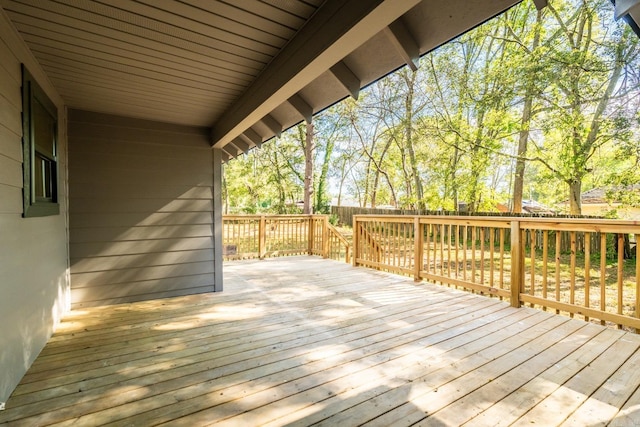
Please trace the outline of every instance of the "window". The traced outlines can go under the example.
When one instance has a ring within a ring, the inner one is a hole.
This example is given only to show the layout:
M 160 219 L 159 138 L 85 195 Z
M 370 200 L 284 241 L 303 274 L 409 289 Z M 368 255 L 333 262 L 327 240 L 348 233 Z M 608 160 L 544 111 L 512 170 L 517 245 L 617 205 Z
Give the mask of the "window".
M 55 215 L 59 214 L 57 167 L 57 108 L 47 96 L 23 64 L 22 68 L 23 134 L 23 169 L 24 175 L 23 194 L 24 208 L 23 217 L 29 217 Z

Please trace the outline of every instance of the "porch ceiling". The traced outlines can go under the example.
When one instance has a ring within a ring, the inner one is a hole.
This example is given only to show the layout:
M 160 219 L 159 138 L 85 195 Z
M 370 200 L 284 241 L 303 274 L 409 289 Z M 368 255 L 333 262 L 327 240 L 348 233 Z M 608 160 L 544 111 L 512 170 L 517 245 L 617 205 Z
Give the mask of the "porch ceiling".
M 2 6 L 67 104 L 71 108 L 180 124 L 212 127 L 212 144 L 224 149 L 229 159 L 244 152 L 346 96 L 357 96 L 359 89 L 405 64 L 412 66 L 416 58 L 510 7 L 521 0 L 245 0 L 236 2 L 217 0 L 108 0 L 103 1 L 73 0 L 46 1 L 34 0 L 0 0 Z

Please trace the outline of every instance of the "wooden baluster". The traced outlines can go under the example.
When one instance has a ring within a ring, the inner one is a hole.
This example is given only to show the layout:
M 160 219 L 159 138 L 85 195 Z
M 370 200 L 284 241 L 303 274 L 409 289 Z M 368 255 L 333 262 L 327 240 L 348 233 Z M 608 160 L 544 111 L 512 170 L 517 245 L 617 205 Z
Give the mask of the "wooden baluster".
M 530 289 L 530 295 L 534 296 L 535 294 L 536 260 L 535 235 L 533 230 L 530 230 Z M 534 307 L 533 302 L 529 306 Z
M 481 227 L 480 230 L 480 283 L 484 285 L 485 283 L 485 264 L 484 266 L 485 260 L 485 227 Z
M 623 298 L 624 260 L 624 234 L 618 232 L 617 237 L 617 314 L 623 314 L 623 310 L 624 306 Z M 621 329 L 623 324 L 618 324 L 618 328 Z
M 570 283 L 570 304 L 575 304 L 575 297 L 576 267 L 576 257 L 577 245 L 576 232 L 571 230 L 570 235 Z M 574 317 L 574 313 L 570 313 L 570 317 Z
M 505 229 L 500 229 L 500 262 L 499 285 L 500 289 L 504 289 L 504 269 L 505 245 L 505 233 L 506 235 Z
M 584 268 L 585 271 L 584 276 L 584 306 L 589 309 L 590 306 L 590 275 L 591 263 L 590 256 L 591 248 L 590 250 L 591 242 L 591 233 L 586 232 L 584 237 L 585 241 L 584 252 L 585 263 Z M 585 321 L 589 321 L 589 316 L 585 316 Z
M 523 266 L 522 259 L 523 259 L 522 248 L 520 225 L 519 221 L 511 221 L 511 278 L 510 282 L 511 292 L 511 306 L 516 308 L 520 307 L 520 293 L 523 282 L 522 267 Z
M 600 255 L 600 308 L 602 312 L 606 311 L 606 254 L 607 250 L 606 239 L 606 233 L 602 232 L 600 237 L 601 237 L 600 244 L 601 242 Z M 601 319 L 601 324 L 605 326 L 605 321 Z
M 635 234 L 636 250 L 636 254 L 635 261 L 636 265 L 635 274 L 635 279 L 636 283 L 635 288 L 635 317 L 640 319 L 640 234 Z M 636 333 L 640 333 L 640 328 L 636 328 Z
M 558 231 L 556 231 L 556 235 L 555 262 L 555 297 L 556 301 L 560 301 L 560 266 L 561 244 L 561 233 Z M 559 310 L 556 308 L 556 314 L 559 314 Z
M 549 244 L 548 237 L 548 230 L 543 230 L 543 242 L 542 265 L 542 296 L 545 300 L 547 298 L 548 286 L 548 242 Z M 546 311 L 547 307 L 545 305 L 542 310 Z

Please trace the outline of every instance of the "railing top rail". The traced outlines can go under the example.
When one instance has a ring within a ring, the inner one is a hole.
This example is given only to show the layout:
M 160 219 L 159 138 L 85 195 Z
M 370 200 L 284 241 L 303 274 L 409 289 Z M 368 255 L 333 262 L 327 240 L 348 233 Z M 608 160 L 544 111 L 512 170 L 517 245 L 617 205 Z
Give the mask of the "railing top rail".
M 329 224 L 328 223 L 328 228 L 331 233 L 335 236 L 347 247 L 351 246 L 350 245 L 348 241 L 345 238 L 333 225 Z
M 323 215 L 298 214 L 235 214 L 231 214 L 229 215 L 223 215 L 223 219 L 231 220 L 236 219 L 259 219 L 263 217 L 269 219 L 276 219 L 280 218 L 287 219 L 307 219 L 316 217 L 320 217 Z
M 440 223 L 455 223 L 473 225 L 481 223 L 492 224 L 500 224 L 492 226 L 504 227 L 512 222 L 517 222 L 521 223 L 523 228 L 537 228 L 537 226 L 545 226 L 553 229 L 562 228 L 563 225 L 574 226 L 585 226 L 591 231 L 596 228 L 606 228 L 607 230 L 615 228 L 616 231 L 622 228 L 632 233 L 636 233 L 640 231 L 640 221 L 609 219 L 583 218 L 550 218 L 503 216 L 456 216 L 426 215 L 354 215 L 355 220 L 363 222 L 377 221 L 394 222 L 413 222 L 415 218 L 419 218 L 421 222 Z M 607 231 L 603 229 L 599 231 Z

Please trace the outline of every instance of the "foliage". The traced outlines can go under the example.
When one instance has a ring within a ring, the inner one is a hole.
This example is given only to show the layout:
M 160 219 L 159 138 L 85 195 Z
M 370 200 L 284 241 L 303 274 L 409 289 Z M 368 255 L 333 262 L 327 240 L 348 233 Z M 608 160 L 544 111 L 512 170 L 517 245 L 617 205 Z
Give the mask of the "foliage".
M 554 207 L 567 200 L 573 214 L 579 213 L 581 192 L 596 187 L 612 188 L 610 197 L 631 206 L 640 204 L 638 192 L 625 190 L 640 180 L 640 41 L 624 23 L 612 21 L 612 5 L 600 0 L 553 0 L 539 13 L 531 2 L 522 2 L 505 13 L 421 58 L 418 70 L 414 72 L 405 67 L 361 91 L 359 100 L 348 99 L 314 116 L 314 212 L 327 213 L 333 197 L 334 203 L 421 209 L 456 209 L 462 202 L 472 211 L 494 211 L 499 203 L 509 205 L 519 176 L 521 195 Z M 299 211 L 304 179 L 304 123 L 241 158 L 231 161 L 225 171 L 225 197 L 228 211 L 288 213 Z

